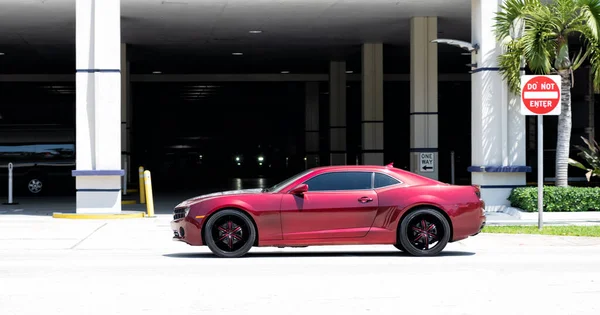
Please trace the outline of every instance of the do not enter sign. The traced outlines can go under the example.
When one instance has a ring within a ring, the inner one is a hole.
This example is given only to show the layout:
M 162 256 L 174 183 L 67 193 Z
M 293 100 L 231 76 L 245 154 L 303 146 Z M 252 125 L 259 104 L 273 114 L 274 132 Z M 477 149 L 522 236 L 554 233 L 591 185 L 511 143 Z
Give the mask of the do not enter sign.
M 561 77 L 558 75 L 523 75 L 521 78 L 521 113 L 524 115 L 560 115 L 561 107 Z

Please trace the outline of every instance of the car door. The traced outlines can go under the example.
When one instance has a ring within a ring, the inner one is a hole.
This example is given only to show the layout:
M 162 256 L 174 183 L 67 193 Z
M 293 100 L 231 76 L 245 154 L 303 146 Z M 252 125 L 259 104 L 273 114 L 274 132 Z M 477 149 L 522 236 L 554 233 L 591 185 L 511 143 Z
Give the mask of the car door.
M 378 207 L 377 193 L 372 188 L 372 172 L 349 171 L 341 172 L 337 171 L 317 175 L 305 181 L 308 186 L 308 191 L 300 195 L 290 194 L 283 195 L 281 209 L 282 231 L 284 239 L 296 240 L 301 239 L 341 238 L 364 237 L 369 230 L 374 220 Z

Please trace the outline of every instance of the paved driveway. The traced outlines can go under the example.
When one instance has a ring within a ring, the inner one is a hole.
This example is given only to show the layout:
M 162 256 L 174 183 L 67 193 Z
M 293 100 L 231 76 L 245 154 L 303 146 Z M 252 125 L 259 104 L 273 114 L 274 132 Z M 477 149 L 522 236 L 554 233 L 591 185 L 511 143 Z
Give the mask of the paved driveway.
M 46 216 L 0 215 L 0 315 L 53 314 L 254 314 L 422 314 L 600 314 L 597 298 L 600 294 L 600 238 L 585 238 L 481 234 L 471 239 L 449 245 L 440 257 L 418 258 L 407 256 L 391 246 L 311 247 L 303 249 L 253 249 L 247 258 L 229 260 L 214 258 L 206 248 L 194 248 L 172 241 L 168 223 L 170 216 L 161 214 L 158 218 L 106 221 L 53 219 Z

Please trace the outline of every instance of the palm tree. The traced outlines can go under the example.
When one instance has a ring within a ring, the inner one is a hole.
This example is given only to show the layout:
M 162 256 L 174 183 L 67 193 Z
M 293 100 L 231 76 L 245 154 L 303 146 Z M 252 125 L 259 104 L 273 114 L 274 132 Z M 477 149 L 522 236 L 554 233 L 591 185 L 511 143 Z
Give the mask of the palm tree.
M 561 112 L 558 119 L 556 154 L 556 186 L 564 187 L 568 185 L 568 165 L 572 122 L 571 117 L 571 89 L 574 83 L 573 74 L 589 57 L 595 91 L 600 91 L 600 48 L 598 47 L 600 30 L 600 0 L 506 0 L 495 18 L 495 36 L 504 49 L 498 60 L 500 72 L 513 93 L 520 94 L 520 72 L 525 63 L 533 73 L 544 75 L 557 74 L 561 76 Z M 574 58 L 570 57 L 569 40 L 579 38 L 582 48 Z

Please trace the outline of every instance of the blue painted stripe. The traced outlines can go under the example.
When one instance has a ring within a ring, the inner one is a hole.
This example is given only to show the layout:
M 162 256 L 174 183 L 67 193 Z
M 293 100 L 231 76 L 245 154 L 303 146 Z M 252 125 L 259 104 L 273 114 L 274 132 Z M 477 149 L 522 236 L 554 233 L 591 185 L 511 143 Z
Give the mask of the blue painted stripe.
M 507 173 L 522 173 L 531 172 L 532 168 L 529 166 L 469 166 L 467 169 L 468 172 L 486 172 Z
M 119 189 L 77 189 L 78 192 L 117 192 L 121 191 L 120 187 Z
M 482 68 L 477 68 L 471 71 L 472 73 L 476 73 L 486 71 L 500 71 L 500 68 L 498 67 L 480 67 Z M 527 70 L 524 68 L 519 69 L 522 71 L 523 71 Z
M 120 73 L 120 69 L 76 69 L 76 73 Z
M 124 176 L 125 172 L 124 170 L 72 170 L 72 175 L 73 177 L 80 176 Z
M 438 115 L 438 112 L 411 112 L 410 115 Z
M 434 152 L 438 152 L 438 148 L 410 148 L 410 152 L 420 152 L 425 153 Z
M 512 189 L 522 187 L 528 187 L 525 185 L 480 185 L 480 188 L 485 189 Z

